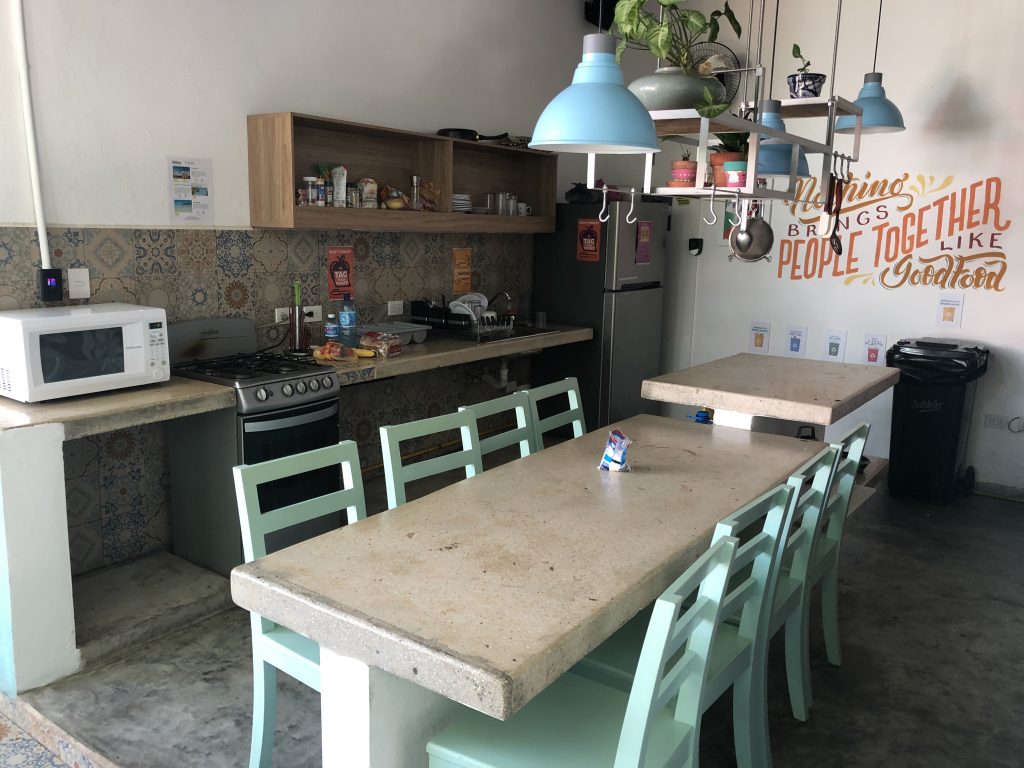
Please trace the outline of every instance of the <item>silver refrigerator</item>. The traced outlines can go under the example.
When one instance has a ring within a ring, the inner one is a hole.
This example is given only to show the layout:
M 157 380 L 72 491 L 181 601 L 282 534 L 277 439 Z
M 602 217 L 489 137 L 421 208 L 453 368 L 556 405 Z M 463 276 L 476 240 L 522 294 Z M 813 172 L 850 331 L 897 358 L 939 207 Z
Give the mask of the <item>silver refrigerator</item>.
M 531 364 L 531 381 L 535 386 L 570 376 L 578 377 L 588 429 L 595 429 L 636 414 L 656 412 L 656 404 L 641 398 L 641 381 L 659 374 L 663 316 L 663 298 L 669 205 L 661 202 L 636 203 L 636 222 L 627 223 L 628 202 L 609 203 L 610 219 L 602 224 L 598 219 L 601 205 L 557 205 L 556 232 L 536 236 L 534 252 L 534 311 L 546 312 L 548 323 L 593 327 L 593 341 L 547 349 Z

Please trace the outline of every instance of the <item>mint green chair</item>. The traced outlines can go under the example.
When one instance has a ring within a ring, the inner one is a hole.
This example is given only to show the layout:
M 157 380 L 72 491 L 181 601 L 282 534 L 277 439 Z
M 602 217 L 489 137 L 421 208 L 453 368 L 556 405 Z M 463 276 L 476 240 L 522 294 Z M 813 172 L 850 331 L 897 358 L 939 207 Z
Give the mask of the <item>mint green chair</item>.
M 250 562 L 267 554 L 265 537 L 274 532 L 346 509 L 349 525 L 365 518 L 365 504 L 357 445 L 352 441 L 344 441 L 338 444 L 253 465 L 241 465 L 233 468 L 245 561 Z M 312 640 L 251 612 L 252 649 L 254 674 L 254 697 L 250 768 L 270 768 L 272 754 L 276 713 L 276 692 L 277 670 L 281 670 L 315 690 L 320 691 L 319 646 Z M 261 509 L 258 492 L 262 484 L 332 466 L 339 467 L 343 489 L 277 509 L 265 511 Z
M 732 537 L 744 542 L 738 551 L 725 603 L 724 616 L 726 623 L 720 628 L 714 649 L 716 662 L 702 692 L 702 713 L 733 685 L 734 735 L 737 763 L 742 768 L 769 766 L 771 761 L 768 733 L 766 678 L 768 647 L 768 614 L 781 569 L 783 548 L 795 513 L 796 495 L 790 486 L 784 484 L 755 500 L 720 522 L 713 533 L 713 542 Z M 627 691 L 638 668 L 645 611 L 632 620 L 573 668 L 572 672 Z
M 427 743 L 430 768 L 633 768 L 642 765 L 679 767 L 696 766 L 703 688 L 716 663 L 716 634 L 721 628 L 725 607 L 723 598 L 734 564 L 738 540 L 726 537 L 716 542 L 661 595 L 654 605 L 635 680 L 629 693 L 571 674 L 563 675 L 505 722 L 472 711 Z M 689 610 L 683 607 L 688 598 L 693 601 Z
M 456 412 L 397 425 L 380 427 L 386 486 L 389 510 L 406 503 L 406 483 L 465 467 L 466 478 L 470 478 L 482 472 L 482 459 L 475 413 L 470 408 Z M 401 442 L 454 430 L 459 430 L 462 446 L 461 450 L 412 463 L 404 464 L 401 455 Z
M 808 579 L 822 524 L 822 516 L 839 459 L 839 452 L 835 446 L 830 446 L 808 461 L 791 476 L 788 482 L 798 496 L 792 529 L 786 543 L 782 561 L 782 568 L 773 604 L 769 625 L 769 639 L 785 626 L 785 650 L 788 688 L 793 716 L 800 721 L 808 720 L 811 703 L 811 689 L 809 655 L 809 601 L 813 582 Z
M 545 447 L 543 435 L 553 429 L 572 424 L 574 437 L 580 437 L 586 432 L 586 428 L 577 379 L 573 376 L 564 380 L 526 390 L 529 400 L 534 431 L 534 449 L 538 451 Z M 568 398 L 568 408 L 542 419 L 539 413 L 538 403 L 566 394 Z
M 473 410 L 479 431 L 479 419 L 507 413 L 513 414 L 516 421 L 515 427 L 480 440 L 480 450 L 483 455 L 518 444 L 521 458 L 527 456 L 536 450 L 534 446 L 535 437 L 529 399 L 526 391 L 521 390 L 514 393 L 470 406 L 460 406 L 458 411 Z
M 841 458 L 832 483 L 830 497 L 824 513 L 819 541 L 812 554 L 809 581 L 822 584 L 822 618 L 827 657 L 830 664 L 837 666 L 841 665 L 842 657 L 838 620 L 838 580 L 840 551 L 845 523 L 860 462 L 864 452 L 870 428 L 870 424 L 862 423 L 844 436 L 839 443 L 832 446 L 840 451 Z

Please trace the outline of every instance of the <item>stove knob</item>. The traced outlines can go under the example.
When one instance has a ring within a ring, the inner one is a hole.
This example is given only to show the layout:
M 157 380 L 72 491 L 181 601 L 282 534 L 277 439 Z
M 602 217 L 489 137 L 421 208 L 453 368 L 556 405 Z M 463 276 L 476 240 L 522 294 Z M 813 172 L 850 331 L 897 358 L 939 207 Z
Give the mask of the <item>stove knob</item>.
M 300 381 L 295 384 L 295 389 L 298 394 L 304 394 L 307 390 L 306 382 Z
M 313 392 L 317 392 L 320 388 L 320 381 L 314 378 L 309 381 L 309 389 Z
M 331 377 L 326 376 L 322 378 L 322 382 L 325 388 L 330 389 L 332 388 L 334 383 Z
M 267 400 L 269 396 L 268 392 L 265 388 L 261 387 L 255 391 L 255 396 L 258 401 L 263 402 Z
M 294 391 L 292 385 L 289 383 L 287 383 L 282 386 L 282 394 L 286 397 L 292 396 Z

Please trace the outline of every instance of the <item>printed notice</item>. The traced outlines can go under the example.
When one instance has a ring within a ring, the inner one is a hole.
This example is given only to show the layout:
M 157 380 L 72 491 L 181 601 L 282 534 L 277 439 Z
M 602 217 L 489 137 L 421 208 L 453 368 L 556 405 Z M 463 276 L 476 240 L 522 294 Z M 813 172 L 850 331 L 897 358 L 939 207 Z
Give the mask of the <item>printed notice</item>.
M 469 248 L 452 248 L 453 262 L 453 293 L 458 294 L 468 293 L 472 291 L 472 250 Z
M 601 221 L 595 219 L 579 219 L 578 224 L 576 260 L 582 262 L 600 262 Z
M 953 328 L 958 329 L 962 327 L 962 316 L 965 297 L 965 293 L 941 293 L 938 300 L 936 316 L 936 328 Z
M 823 354 L 823 359 L 842 363 L 845 359 L 848 332 L 843 330 L 830 329 L 826 330 Z
M 212 190 L 212 162 L 208 159 L 168 158 L 170 182 L 170 221 L 172 225 L 187 221 L 212 224 L 214 217 Z
M 802 358 L 806 357 L 806 348 L 807 334 L 808 330 L 806 326 L 787 326 L 786 337 L 786 346 L 784 354 L 791 357 L 798 357 Z
M 768 352 L 771 328 L 771 323 L 763 321 L 751 321 L 750 330 L 748 351 L 757 354 L 767 354 Z
M 347 294 L 351 298 L 355 297 L 354 282 L 354 246 L 327 246 L 327 294 L 329 300 L 343 300 Z
M 861 362 L 870 365 L 884 365 L 887 340 L 887 336 L 883 334 L 871 333 L 866 333 L 864 337 L 864 344 Z
M 635 264 L 649 264 L 651 259 L 651 244 L 653 228 L 653 223 L 650 221 L 637 221 L 637 229 L 635 259 Z

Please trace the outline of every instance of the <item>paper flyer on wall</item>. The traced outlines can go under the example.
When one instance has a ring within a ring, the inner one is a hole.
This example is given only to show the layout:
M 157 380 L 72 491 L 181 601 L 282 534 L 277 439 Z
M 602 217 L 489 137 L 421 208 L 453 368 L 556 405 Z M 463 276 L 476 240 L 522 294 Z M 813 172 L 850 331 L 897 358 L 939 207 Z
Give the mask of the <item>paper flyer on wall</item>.
M 185 221 L 212 224 L 214 220 L 214 214 L 212 190 L 212 161 L 208 159 L 173 158 L 168 158 L 170 189 L 170 221 L 172 225 Z
M 766 321 L 751 321 L 748 348 L 748 352 L 759 354 L 767 354 L 769 346 L 771 327 L 771 323 Z
M 845 361 L 846 348 L 848 332 L 846 330 L 828 329 L 825 334 L 823 354 L 823 359 L 841 363 Z
M 466 293 L 472 291 L 472 250 L 469 248 L 452 248 L 453 266 L 453 293 L 458 294 Z
M 808 331 L 807 326 L 787 326 L 786 337 L 786 346 L 784 352 L 786 356 L 803 358 L 806 357 L 806 351 L 807 335 Z
M 935 323 L 937 328 L 951 328 L 958 329 L 962 327 L 962 316 L 965 298 L 965 293 L 941 293 L 938 298 Z
M 884 334 L 870 333 L 865 333 L 862 357 L 861 362 L 870 365 L 885 365 L 885 357 L 887 341 L 887 336 Z
M 327 246 L 327 299 L 332 300 L 344 300 L 347 295 L 350 299 L 355 297 L 354 246 Z

